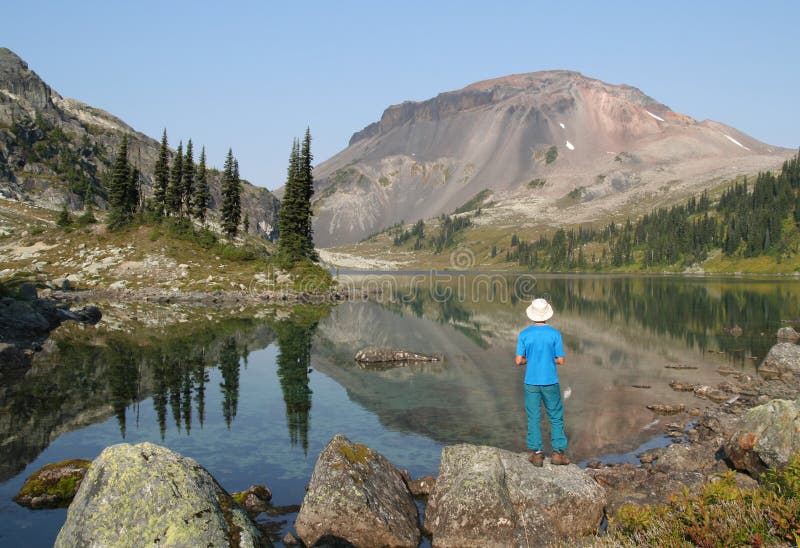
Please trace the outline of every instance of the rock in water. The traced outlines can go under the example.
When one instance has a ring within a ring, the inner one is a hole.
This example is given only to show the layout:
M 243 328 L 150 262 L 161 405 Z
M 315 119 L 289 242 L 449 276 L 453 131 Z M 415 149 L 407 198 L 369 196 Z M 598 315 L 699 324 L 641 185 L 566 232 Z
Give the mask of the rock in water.
M 525 455 L 491 447 L 462 444 L 448 447 L 443 450 L 438 477 L 426 510 L 424 524 L 426 531 L 432 535 L 434 547 L 495 546 L 523 546 L 546 545 L 596 533 L 602 520 L 606 497 L 604 489 L 576 465 L 554 466 L 547 462 L 543 468 L 536 468 L 529 463 Z
M 754 476 L 758 476 L 767 469 L 787 464 L 791 455 L 800 451 L 800 408 L 798 401 L 774 400 L 766 404 L 749 409 L 740 420 L 739 426 L 724 446 L 727 456 L 737 469 L 747 471 Z
M 378 546 L 417 547 L 420 539 L 417 508 L 399 470 L 383 456 L 363 445 L 355 443 L 338 433 L 322 452 L 317 460 L 310 484 L 295 523 L 297 534 L 307 546 L 312 546 L 323 537 L 341 539 L 360 547 Z
M 792 377 L 793 375 L 800 374 L 800 345 L 789 342 L 783 342 L 774 345 L 770 350 L 758 369 L 759 374 L 767 378 L 772 378 L 778 376 L 785 376 Z
M 778 329 L 777 334 L 777 338 L 786 340 L 797 341 L 800 337 L 800 332 L 797 332 L 793 327 L 787 326 Z
M 401 349 L 381 348 L 365 348 L 356 353 L 354 360 L 363 363 L 409 362 L 422 361 L 441 361 L 441 356 L 433 354 L 425 354 Z
M 46 465 L 32 474 L 26 481 L 14 499 L 20 505 L 32 508 L 53 508 L 68 505 L 75 495 L 92 462 L 84 459 L 73 459 Z
M 94 461 L 69 508 L 66 521 L 55 542 L 55 547 L 92 546 L 231 546 L 252 547 L 266 544 L 261 534 L 246 514 L 204 468 L 195 461 L 163 447 L 146 442 L 137 445 L 121 444 L 108 447 Z

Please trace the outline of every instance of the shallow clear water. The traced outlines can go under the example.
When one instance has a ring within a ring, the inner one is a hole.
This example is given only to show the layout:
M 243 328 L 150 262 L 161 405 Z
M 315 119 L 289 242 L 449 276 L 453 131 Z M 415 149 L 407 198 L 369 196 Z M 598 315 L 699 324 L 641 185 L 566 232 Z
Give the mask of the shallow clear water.
M 796 281 L 589 277 L 552 277 L 533 280 L 483 275 L 435 279 L 406 277 L 352 279 L 356 283 L 383 289 L 369 301 L 344 303 L 332 309 L 304 308 L 156 333 L 91 335 L 92 330 L 54 337 L 55 342 L 24 375 L 2 374 L 0 385 L 0 545 L 50 546 L 65 518 L 65 510 L 26 511 L 11 500 L 27 476 L 45 464 L 69 458 L 94 458 L 110 443 L 148 441 L 165 445 L 199 461 L 231 492 L 262 482 L 272 489 L 274 505 L 300 504 L 319 452 L 337 431 L 378 451 L 415 476 L 435 473 L 444 444 L 467 442 L 524 450 L 525 418 L 522 400 L 522 369 L 512 364 L 516 334 L 528 324 L 523 312 L 532 296 L 548 296 L 557 312 L 551 323 L 564 334 L 568 362 L 560 371 L 571 457 L 577 461 L 629 452 L 657 437 L 661 422 L 644 406 L 659 401 L 702 407 L 710 403 L 669 388 L 670 379 L 716 384 L 725 381 L 718 368 L 752 371 L 774 341 L 777 328 L 800 314 L 800 289 Z M 392 346 L 444 354 L 444 362 L 393 368 L 361 368 L 352 361 L 353 353 L 366 346 Z M 697 369 L 677 370 L 665 367 L 685 363 Z M 287 514 L 284 531 L 295 517 Z

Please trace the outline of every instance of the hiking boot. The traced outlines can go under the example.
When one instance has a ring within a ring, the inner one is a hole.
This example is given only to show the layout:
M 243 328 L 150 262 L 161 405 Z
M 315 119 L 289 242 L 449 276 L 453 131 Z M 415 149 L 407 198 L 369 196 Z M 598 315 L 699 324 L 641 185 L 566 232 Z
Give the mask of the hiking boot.
M 535 452 L 531 452 L 527 459 L 535 466 L 538 467 L 543 467 L 544 459 L 543 454 L 540 450 Z
M 570 464 L 569 458 L 561 451 L 554 451 L 551 458 L 551 465 L 566 465 Z

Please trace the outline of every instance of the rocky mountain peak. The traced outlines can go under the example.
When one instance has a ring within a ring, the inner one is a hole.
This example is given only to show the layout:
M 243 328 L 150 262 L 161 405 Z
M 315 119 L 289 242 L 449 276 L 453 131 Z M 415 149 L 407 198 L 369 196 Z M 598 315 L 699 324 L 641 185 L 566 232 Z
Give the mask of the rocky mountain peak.
M 480 193 L 492 196 L 491 222 L 511 226 L 520 223 L 561 224 L 560 210 L 569 205 L 571 222 L 593 222 L 625 211 L 632 212 L 646 199 L 653 203 L 676 200 L 720 182 L 720 178 L 752 173 L 779 166 L 792 152 L 762 143 L 722 123 L 699 121 L 674 111 L 631 85 L 610 84 L 569 70 L 550 70 L 489 79 L 421 101 L 409 101 L 388 107 L 379 120 L 353 135 L 347 148 L 316 168 L 315 239 L 322 246 L 351 243 L 395 223 L 414 221 L 452 212 Z
M 52 90 L 34 71 L 30 70 L 26 62 L 8 48 L 0 48 L 0 94 L 6 95 L 5 99 L 0 96 L 0 104 L 15 100 L 26 102 L 31 109 L 45 109 L 52 106 Z

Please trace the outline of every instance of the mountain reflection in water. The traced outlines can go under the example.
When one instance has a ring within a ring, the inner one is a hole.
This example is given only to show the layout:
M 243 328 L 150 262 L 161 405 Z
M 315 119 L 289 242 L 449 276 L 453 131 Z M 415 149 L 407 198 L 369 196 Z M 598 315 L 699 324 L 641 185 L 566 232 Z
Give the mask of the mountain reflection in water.
M 197 459 L 230 491 L 263 481 L 273 490 L 277 504 L 299 504 L 318 453 L 337 431 L 379 451 L 413 474 L 435 473 L 442 444 L 466 442 L 524 451 L 526 421 L 522 394 L 523 369 L 512 365 L 517 333 L 529 324 L 523 311 L 533 297 L 546 296 L 556 309 L 552 324 L 564 334 L 568 363 L 560 369 L 570 456 L 576 461 L 632 450 L 655 435 L 659 420 L 645 406 L 651 403 L 683 403 L 692 408 L 715 404 L 669 388 L 669 380 L 716 385 L 725 380 L 719 367 L 752 372 L 774 342 L 776 329 L 800 313 L 800 285 L 794 281 L 772 280 L 605 277 L 539 277 L 520 291 L 519 279 L 508 276 L 485 277 L 452 275 L 449 279 L 385 277 L 378 282 L 385 290 L 370 301 L 345 303 L 333 308 L 304 306 L 213 322 L 189 322 L 161 330 L 127 333 L 70 327 L 58 329 L 28 371 L 0 371 L 0 544 L 28 541 L 33 530 L 43 544 L 52 543 L 64 514 L 21 510 L 9 501 L 27 475 L 46 462 L 77 457 L 93 458 L 106 446 L 123 441 L 161 443 Z M 444 355 L 444 361 L 375 368 L 358 366 L 352 356 L 366 346 L 395 347 Z M 666 369 L 669 364 L 689 364 L 697 370 Z

